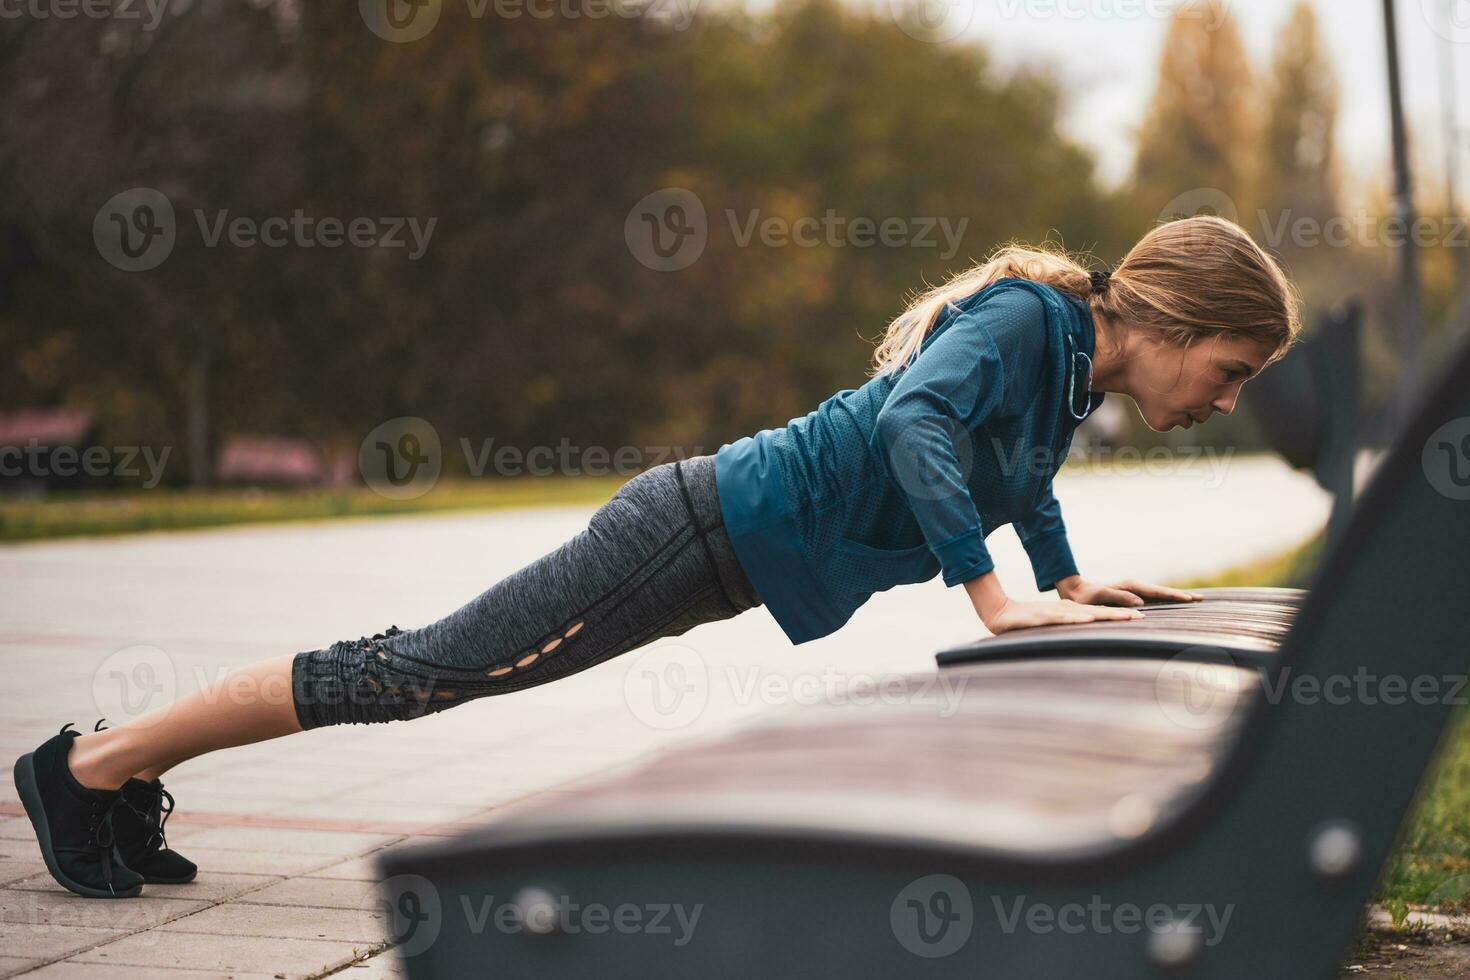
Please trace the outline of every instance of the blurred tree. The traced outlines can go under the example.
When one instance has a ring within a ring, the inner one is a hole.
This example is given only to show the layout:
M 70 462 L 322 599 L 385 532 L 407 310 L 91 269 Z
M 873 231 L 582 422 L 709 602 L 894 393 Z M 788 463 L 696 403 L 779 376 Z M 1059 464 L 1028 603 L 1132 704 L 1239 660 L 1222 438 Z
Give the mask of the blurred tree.
M 1155 91 L 1138 134 L 1133 183 L 1141 205 L 1157 213 L 1179 197 L 1202 191 L 1220 191 L 1232 200 L 1240 221 L 1248 214 L 1248 155 L 1254 145 L 1253 76 L 1235 22 L 1224 0 L 1206 0 L 1177 7 L 1165 40 Z M 1193 195 L 1182 203 L 1191 214 L 1196 199 Z
M 301 435 L 349 452 L 386 418 L 418 414 L 438 426 L 451 470 L 463 463 L 457 444 L 699 446 L 701 451 L 804 413 L 837 389 L 862 383 L 873 341 L 911 292 L 979 259 L 1001 240 L 1060 237 L 1069 247 L 1119 252 L 1132 242 L 1115 201 L 1096 189 L 1091 156 L 1057 132 L 1063 95 L 1044 67 L 998 75 L 980 45 L 920 43 L 881 15 L 826 0 L 802 0 L 754 15 L 731 6 L 703 7 L 687 26 L 660 16 L 538 17 L 521 8 L 443 3 L 435 29 L 412 43 L 389 43 L 366 28 L 356 10 L 277 0 L 202 0 L 168 7 L 158 24 L 109 18 L 4 19 L 0 32 L 0 230 L 0 336 L 20 373 L 0 404 L 79 402 L 101 408 L 107 438 L 187 447 L 200 473 L 217 438 L 231 433 Z M 112 195 L 135 186 L 160 190 L 174 206 L 178 240 L 164 263 L 129 273 L 108 265 L 92 242 L 93 219 Z M 389 246 L 239 245 L 213 234 L 223 223 L 295 218 L 434 222 L 422 256 Z M 694 193 L 705 212 L 706 247 L 688 267 L 664 273 L 645 266 L 625 235 L 640 200 L 675 187 Z
M 1323 240 L 1331 233 L 1328 223 L 1341 215 L 1339 176 L 1335 148 L 1339 88 L 1334 69 L 1323 46 L 1314 7 L 1305 0 L 1298 0 L 1277 40 L 1266 96 L 1265 120 L 1255 179 L 1255 198 L 1261 205 L 1250 227 L 1289 264 L 1309 306 L 1317 310 L 1340 294 L 1336 262 L 1346 246 Z

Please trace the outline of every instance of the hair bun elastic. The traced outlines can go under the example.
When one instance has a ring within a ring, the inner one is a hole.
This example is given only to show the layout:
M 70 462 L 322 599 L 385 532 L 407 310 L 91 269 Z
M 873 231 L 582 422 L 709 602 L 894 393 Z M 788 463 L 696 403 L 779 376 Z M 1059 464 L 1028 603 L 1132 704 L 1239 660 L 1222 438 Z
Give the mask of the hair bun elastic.
M 1090 273 L 1091 288 L 1094 293 L 1105 293 L 1108 289 L 1111 272 L 1106 270 L 1095 270 Z

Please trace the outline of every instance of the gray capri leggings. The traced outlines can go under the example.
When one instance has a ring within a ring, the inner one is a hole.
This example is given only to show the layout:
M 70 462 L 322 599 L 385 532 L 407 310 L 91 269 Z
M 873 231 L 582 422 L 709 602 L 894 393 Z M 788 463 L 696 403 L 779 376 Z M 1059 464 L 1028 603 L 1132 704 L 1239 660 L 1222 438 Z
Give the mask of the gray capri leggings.
M 422 628 L 404 631 L 395 626 L 373 636 L 295 655 L 291 682 L 297 716 L 303 728 L 412 719 L 484 696 L 509 693 L 574 673 L 663 637 L 677 636 L 703 623 L 727 619 L 762 603 L 739 564 L 724 527 L 716 488 L 714 455 L 705 455 L 658 465 L 632 478 L 592 515 L 588 527 L 556 549 L 505 578 L 456 611 Z

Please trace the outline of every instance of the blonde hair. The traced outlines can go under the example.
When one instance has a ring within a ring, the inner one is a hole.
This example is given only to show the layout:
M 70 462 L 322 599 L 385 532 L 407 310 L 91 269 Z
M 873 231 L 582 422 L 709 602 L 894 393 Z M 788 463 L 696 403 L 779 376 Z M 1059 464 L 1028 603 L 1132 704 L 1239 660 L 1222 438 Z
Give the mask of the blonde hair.
M 1210 214 L 1158 224 L 1139 240 L 1112 273 L 1107 289 L 1099 294 L 1092 289 L 1090 272 L 1080 258 L 1055 245 L 1030 246 L 1013 242 L 1000 246 L 984 261 L 917 295 L 889 324 L 874 354 L 870 378 L 908 365 L 943 311 L 1001 278 L 1014 277 L 1044 283 L 1086 302 L 1095 317 L 1150 330 L 1166 342 L 1184 347 L 1199 339 L 1224 335 L 1244 336 L 1274 345 L 1266 366 L 1281 358 L 1300 336 L 1299 293 L 1275 261 L 1236 223 Z

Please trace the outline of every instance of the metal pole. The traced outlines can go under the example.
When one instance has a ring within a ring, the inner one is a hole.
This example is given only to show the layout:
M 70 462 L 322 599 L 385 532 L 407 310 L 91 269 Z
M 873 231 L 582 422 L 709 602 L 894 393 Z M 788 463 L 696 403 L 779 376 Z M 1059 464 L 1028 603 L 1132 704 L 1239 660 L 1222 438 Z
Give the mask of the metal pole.
M 1403 348 L 1403 372 L 1393 413 L 1392 430 L 1396 431 L 1419 396 L 1422 385 L 1422 321 L 1420 287 L 1412 231 L 1415 218 L 1412 197 L 1411 177 L 1401 90 L 1394 0 L 1383 0 L 1395 178 L 1394 185 L 1394 210 L 1405 234 L 1399 245 L 1399 275 L 1397 320 Z

